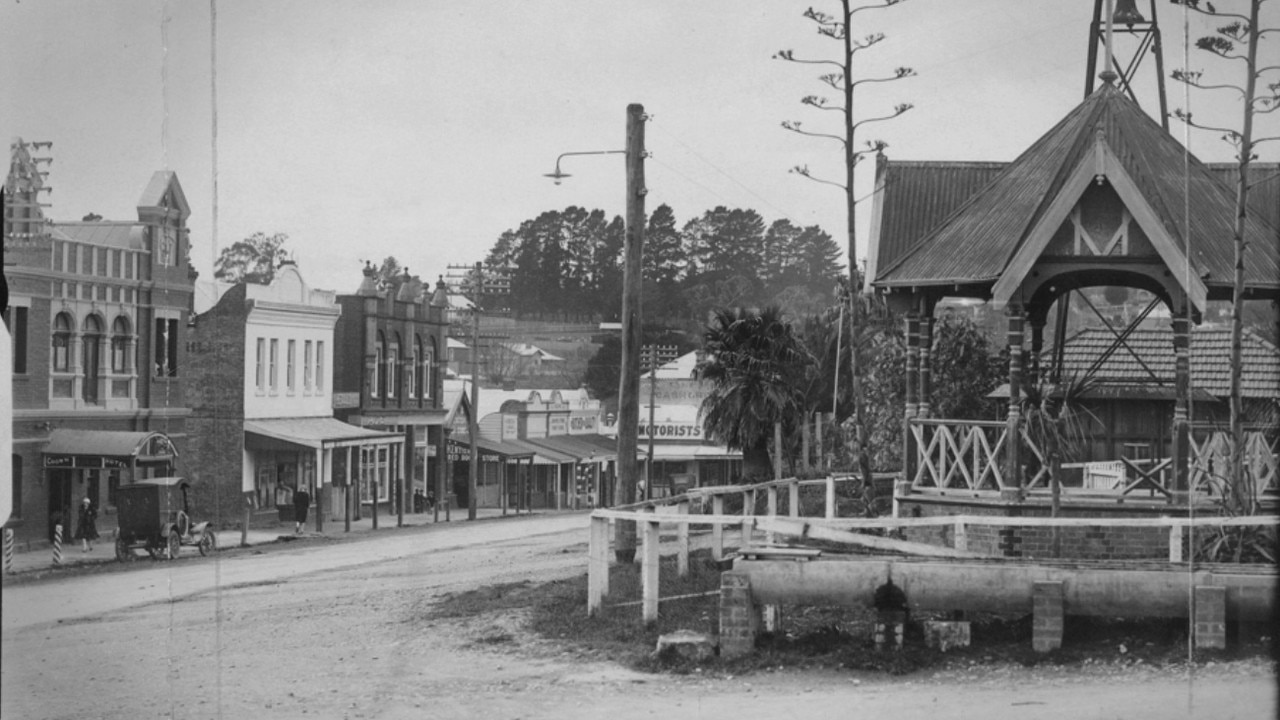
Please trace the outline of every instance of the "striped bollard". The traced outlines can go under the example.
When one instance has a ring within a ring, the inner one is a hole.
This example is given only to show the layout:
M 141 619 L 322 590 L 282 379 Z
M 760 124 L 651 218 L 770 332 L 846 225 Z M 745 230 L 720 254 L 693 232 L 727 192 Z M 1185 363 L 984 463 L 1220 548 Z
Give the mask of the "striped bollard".
M 53 567 L 59 567 L 62 563 L 62 546 L 63 530 L 61 524 L 55 525 L 53 548 Z
M 4 532 L 3 559 L 5 574 L 13 574 L 14 539 L 14 530 L 5 527 Z

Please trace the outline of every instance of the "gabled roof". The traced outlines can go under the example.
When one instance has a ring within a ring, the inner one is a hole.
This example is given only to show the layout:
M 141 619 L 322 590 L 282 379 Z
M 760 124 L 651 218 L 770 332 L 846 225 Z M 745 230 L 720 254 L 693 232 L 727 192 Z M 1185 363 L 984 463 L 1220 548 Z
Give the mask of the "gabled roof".
M 1092 375 L 1099 384 L 1120 386 L 1160 384 L 1172 389 L 1175 376 L 1175 360 L 1171 329 L 1135 329 L 1126 340 L 1127 347 L 1119 346 Z M 1192 388 L 1220 397 L 1229 396 L 1230 331 L 1228 327 L 1198 327 L 1193 331 L 1190 355 Z M 1280 350 L 1246 328 L 1242 337 L 1242 397 L 1272 399 L 1280 395 Z M 1068 338 L 1064 344 L 1063 361 L 1064 376 L 1083 377 L 1089 368 L 1114 343 L 1115 335 L 1109 330 L 1090 327 Z
M 868 254 L 868 276 L 875 280 L 880 268 L 890 267 L 905 254 L 918 239 L 923 237 L 990 182 L 1006 167 L 1008 163 L 992 162 L 933 161 L 891 161 L 883 155 L 877 155 L 875 197 L 871 214 L 871 242 Z
M 169 171 L 156 171 L 153 175 L 137 203 L 138 210 L 154 208 L 169 208 L 178 210 L 181 218 L 185 220 L 190 214 L 190 208 L 175 172 Z
M 879 247 L 910 246 L 875 272 L 877 287 L 996 283 L 1005 273 L 1033 231 L 1059 199 L 1058 195 L 1081 175 L 1102 149 L 1111 159 L 1113 173 L 1125 179 L 1149 209 L 1149 219 L 1159 227 L 1145 229 L 1166 237 L 1169 250 L 1180 257 L 1186 240 L 1182 231 L 1184 212 L 1190 217 L 1191 269 L 1206 286 L 1231 287 L 1234 192 L 1209 168 L 1184 152 L 1184 148 L 1115 87 L 1105 84 L 934 228 L 917 237 L 885 237 L 884 232 L 893 230 L 883 221 Z M 1245 232 L 1253 250 L 1246 272 L 1246 284 L 1257 288 L 1280 289 L 1280 251 L 1276 246 L 1277 229 L 1256 215 L 1250 219 Z

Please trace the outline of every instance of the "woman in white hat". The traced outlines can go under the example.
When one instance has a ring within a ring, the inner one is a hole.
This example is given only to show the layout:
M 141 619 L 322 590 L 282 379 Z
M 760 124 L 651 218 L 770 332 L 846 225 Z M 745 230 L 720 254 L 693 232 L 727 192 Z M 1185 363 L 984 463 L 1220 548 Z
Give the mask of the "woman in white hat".
M 77 537 L 83 541 L 83 552 L 90 552 L 92 548 L 92 541 L 98 539 L 99 535 L 96 529 L 96 520 L 97 512 L 93 505 L 91 498 L 87 496 L 83 498 L 79 513 L 77 532 Z

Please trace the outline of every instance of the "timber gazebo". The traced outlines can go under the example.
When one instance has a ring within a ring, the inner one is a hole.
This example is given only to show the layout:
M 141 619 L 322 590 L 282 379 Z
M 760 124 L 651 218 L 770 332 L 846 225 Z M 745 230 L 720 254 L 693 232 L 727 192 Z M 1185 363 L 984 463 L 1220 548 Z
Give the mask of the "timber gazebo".
M 1046 322 L 1069 293 L 1098 286 L 1142 289 L 1155 299 L 1126 327 L 1108 327 L 1109 341 L 1100 356 L 1125 351 L 1127 339 L 1148 315 L 1167 315 L 1174 358 L 1172 416 L 1159 418 L 1150 435 L 1168 439 L 1154 446 L 1169 453 L 1143 469 L 1127 465 L 1132 483 L 1118 483 L 1117 499 L 1165 513 L 1207 492 L 1195 470 L 1217 447 L 1212 428 L 1196 429 L 1191 418 L 1190 325 L 1200 323 L 1208 302 L 1232 300 L 1236 190 L 1231 168 L 1202 164 L 1118 88 L 1108 81 L 1011 163 L 894 162 L 878 157 L 875 206 L 872 213 L 871 286 L 907 317 L 904 477 L 895 492 L 895 506 L 914 499 L 929 504 L 944 495 L 999 506 L 1011 513 L 1034 512 L 1036 492 L 1049 488 L 1050 461 L 1023 426 L 1020 394 L 1026 380 L 1060 379 L 1061 367 L 1042 367 Z M 934 316 L 940 300 L 974 298 L 1004 312 L 1009 357 L 1007 418 L 998 421 L 933 417 L 929 403 Z M 1280 297 L 1280 182 L 1272 162 L 1250 173 L 1257 180 L 1245 229 L 1244 299 L 1277 301 Z M 1275 466 L 1274 439 L 1251 444 Z

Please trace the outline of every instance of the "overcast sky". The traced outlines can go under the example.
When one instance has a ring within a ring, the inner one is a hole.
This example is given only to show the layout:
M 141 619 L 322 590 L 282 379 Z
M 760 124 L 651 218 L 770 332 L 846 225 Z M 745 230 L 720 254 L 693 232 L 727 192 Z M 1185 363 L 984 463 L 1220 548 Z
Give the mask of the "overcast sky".
M 625 201 L 622 156 L 567 158 L 561 169 L 574 175 L 558 187 L 545 177 L 561 152 L 623 149 L 626 104 L 643 103 L 648 114 L 647 210 L 669 203 L 681 223 L 716 205 L 754 208 L 766 218 L 820 225 L 844 245 L 842 194 L 787 172 L 798 163 L 827 178 L 840 178 L 838 145 L 781 130 L 781 120 L 802 120 L 808 129 L 838 132 L 837 117 L 799 104 L 800 97 L 830 90 L 815 79 L 824 70 L 770 59 L 781 48 L 811 58 L 830 57 L 837 47 L 800 14 L 811 4 L 835 11 L 839 3 L 814 0 L 575 0 L 462 2 L 439 0 L 216 0 L 216 65 L 211 56 L 211 2 L 6 0 L 0 8 L 0 128 L 7 137 L 53 141 L 49 216 L 69 222 L 93 211 L 109 219 L 134 220 L 136 202 L 154 170 L 175 170 L 192 206 L 193 262 L 208 279 L 216 250 L 257 231 L 287 233 L 303 274 L 315 286 L 349 293 L 359 282 L 359 261 L 394 255 L 416 273 L 432 279 L 449 265 L 481 260 L 500 233 L 543 211 L 577 205 L 622 215 Z M 1011 160 L 1082 100 L 1092 0 L 911 0 L 896 7 L 855 15 L 855 37 L 883 31 L 887 40 L 858 56 L 860 77 L 878 76 L 906 64 L 918 78 L 866 87 L 856 101 L 861 117 L 880 115 L 901 101 L 916 107 L 893 121 L 868 125 L 860 139 L 884 138 L 894 159 Z M 1183 11 L 1159 0 L 1167 69 L 1183 67 Z M 1233 123 L 1231 96 L 1193 91 L 1190 106 L 1199 119 Z M 1205 160 L 1229 160 L 1230 148 L 1208 133 L 1192 133 L 1191 150 Z M 1191 67 L 1213 69 L 1222 64 L 1192 49 Z M 1170 107 L 1185 106 L 1182 86 L 1169 84 Z M 1277 160 L 1280 142 L 1262 147 L 1263 159 Z M 213 228 L 215 146 L 217 161 L 217 229 Z M 870 190 L 869 162 L 859 183 L 861 195 Z M 1280 60 L 1278 37 L 1262 52 Z M 860 205 L 864 239 L 870 202 Z M 1192 16 L 1193 39 L 1205 24 Z

